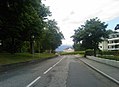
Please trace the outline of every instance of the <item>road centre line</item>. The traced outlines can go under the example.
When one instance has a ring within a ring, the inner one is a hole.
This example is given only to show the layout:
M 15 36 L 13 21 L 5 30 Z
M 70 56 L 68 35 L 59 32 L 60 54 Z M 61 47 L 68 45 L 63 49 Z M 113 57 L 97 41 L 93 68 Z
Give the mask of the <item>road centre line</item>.
M 35 82 L 41 78 L 41 76 L 38 77 L 28 85 L 25 87 L 29 87 L 32 86 Z
M 47 74 L 50 70 L 58 64 L 63 60 L 63 58 L 61 59 L 51 67 L 44 72 L 43 74 Z
M 42 74 L 45 74 L 50 71 L 53 67 L 51 67 Z
M 50 70 L 58 64 L 63 60 L 63 58 L 61 59 L 51 67 L 44 72 L 43 74 L 47 74 Z M 30 87 L 37 81 L 42 77 L 40 76 L 38 76 L 38 77 L 26 86 L 26 87 Z

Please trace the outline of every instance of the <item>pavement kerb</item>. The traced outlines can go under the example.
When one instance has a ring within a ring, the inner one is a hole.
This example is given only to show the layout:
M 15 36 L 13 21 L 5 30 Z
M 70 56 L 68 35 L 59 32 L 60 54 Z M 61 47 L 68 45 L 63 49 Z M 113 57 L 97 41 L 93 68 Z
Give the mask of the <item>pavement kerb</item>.
M 108 65 L 119 69 L 119 61 L 112 60 L 100 58 L 89 58 L 91 57 L 95 57 L 93 56 L 87 56 L 86 58 L 90 59 L 90 60 L 94 61 Z M 118 63 L 117 64 L 117 62 L 118 62 Z
M 9 70 L 14 69 L 21 66 L 26 66 L 27 65 L 34 64 L 47 60 L 52 58 L 56 58 L 58 56 L 54 56 L 54 57 L 43 58 L 35 60 L 28 61 L 16 63 L 10 64 L 0 65 L 0 72 L 4 72 Z
M 118 85 L 119 85 L 119 81 L 115 79 L 107 74 L 98 69 L 86 62 L 80 59 L 82 62 L 91 68 L 104 76 L 112 81 Z

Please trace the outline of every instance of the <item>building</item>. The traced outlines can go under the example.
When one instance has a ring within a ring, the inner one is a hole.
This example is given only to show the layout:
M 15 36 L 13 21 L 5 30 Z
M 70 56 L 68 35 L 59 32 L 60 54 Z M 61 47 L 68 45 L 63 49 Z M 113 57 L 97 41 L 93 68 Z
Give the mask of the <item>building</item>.
M 63 52 L 74 52 L 74 49 L 71 47 L 69 47 L 65 49 L 64 48 Z
M 111 34 L 110 34 L 108 39 L 106 39 L 100 43 L 99 44 L 99 49 L 104 51 L 105 50 L 112 50 L 110 51 L 115 50 L 119 50 L 119 32 Z
M 108 44 L 108 50 L 119 50 L 119 33 L 114 33 L 109 35 Z
M 107 51 L 108 49 L 108 40 L 106 38 L 105 40 L 99 43 L 99 49 L 103 51 Z

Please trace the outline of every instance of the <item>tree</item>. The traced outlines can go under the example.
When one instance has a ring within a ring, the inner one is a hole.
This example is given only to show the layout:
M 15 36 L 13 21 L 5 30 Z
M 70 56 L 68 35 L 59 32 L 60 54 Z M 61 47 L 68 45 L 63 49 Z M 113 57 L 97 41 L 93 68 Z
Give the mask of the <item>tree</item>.
M 34 39 L 35 40 L 39 40 L 36 38 L 40 38 L 45 24 L 44 20 L 45 20 L 47 16 L 51 14 L 48 7 L 47 7 L 43 4 L 42 4 L 40 0 L 3 0 L 5 1 L 0 1 L 0 41 L 1 39 L 3 43 L 2 43 L 4 50 L 10 52 L 10 53 L 14 53 L 18 51 L 22 46 L 25 40 L 30 42 L 30 47 L 31 49 L 32 50 L 33 42 L 33 40 L 32 36 L 36 37 Z M 31 53 L 33 52 L 31 50 Z
M 49 8 L 45 6 L 45 5 L 41 3 L 42 2 L 38 0 L 32 1 L 34 0 L 27 0 L 26 3 L 25 2 L 22 8 L 23 12 L 21 12 L 20 19 L 21 19 L 20 23 L 22 27 L 22 30 L 20 34 L 21 34 L 21 39 L 24 41 L 29 41 L 30 43 L 30 53 L 33 53 L 34 47 L 33 48 L 34 44 L 34 40 L 38 45 L 37 45 L 38 47 L 40 43 L 39 42 L 41 41 L 39 41 L 42 35 L 43 29 L 45 26 L 45 22 L 43 21 L 47 18 L 46 17 L 50 15 L 51 13 L 49 10 Z
M 55 20 L 48 20 L 48 21 L 44 30 L 44 33 L 42 39 L 42 47 L 41 48 L 45 50 L 48 50 L 52 52 L 59 46 L 63 43 L 62 42 L 61 40 L 64 38 L 63 34 L 62 34 L 57 26 L 57 24 Z
M 82 44 L 81 42 L 82 47 L 84 47 L 86 49 L 93 49 L 94 51 L 94 56 L 96 56 L 96 51 L 98 48 L 99 41 L 100 43 L 103 39 L 101 38 L 104 38 L 108 36 L 106 30 L 107 24 L 104 23 L 106 22 L 102 22 L 97 18 L 92 18 L 94 19 L 87 20 L 85 24 L 86 25 L 83 25 L 76 30 L 75 29 L 75 34 L 72 36 L 73 38 L 74 43 L 80 43 L 81 40 Z
M 0 27 L 0 38 L 2 41 L 2 46 L 4 50 L 9 52 L 12 53 L 13 53 L 19 50 L 17 49 L 21 46 L 22 42 L 19 38 L 18 40 L 19 36 L 19 32 L 21 28 L 22 29 L 19 25 L 19 15 L 21 12 L 20 8 L 21 8 L 22 5 L 21 5 L 23 2 L 23 0 L 17 0 L 19 1 L 13 0 L 3 0 L 5 1 L 0 1 L 0 22 L 1 20 Z M 20 44 L 17 44 L 18 43 Z
M 75 43 L 74 42 L 73 47 L 75 50 L 76 51 L 82 51 L 86 49 L 80 45 L 82 44 L 80 43 Z

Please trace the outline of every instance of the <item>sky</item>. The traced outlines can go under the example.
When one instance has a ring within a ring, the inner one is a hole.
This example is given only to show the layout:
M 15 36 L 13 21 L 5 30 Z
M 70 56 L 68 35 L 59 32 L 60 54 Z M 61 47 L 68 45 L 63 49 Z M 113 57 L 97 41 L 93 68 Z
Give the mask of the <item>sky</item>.
M 72 38 L 70 38 L 74 33 L 75 28 L 76 29 L 85 23 L 85 21 L 90 19 L 93 18 L 97 17 L 103 22 L 109 23 L 108 24 L 107 30 L 108 29 L 114 29 L 114 27 L 115 27 L 118 22 L 119 24 L 119 0 L 42 0 L 42 1 L 45 5 L 50 7 L 50 11 L 52 12 L 52 16 L 51 19 L 55 19 L 57 21 L 58 25 L 58 26 L 62 32 L 65 38 L 66 39 L 62 40 L 63 45 L 73 45 L 73 43 Z

